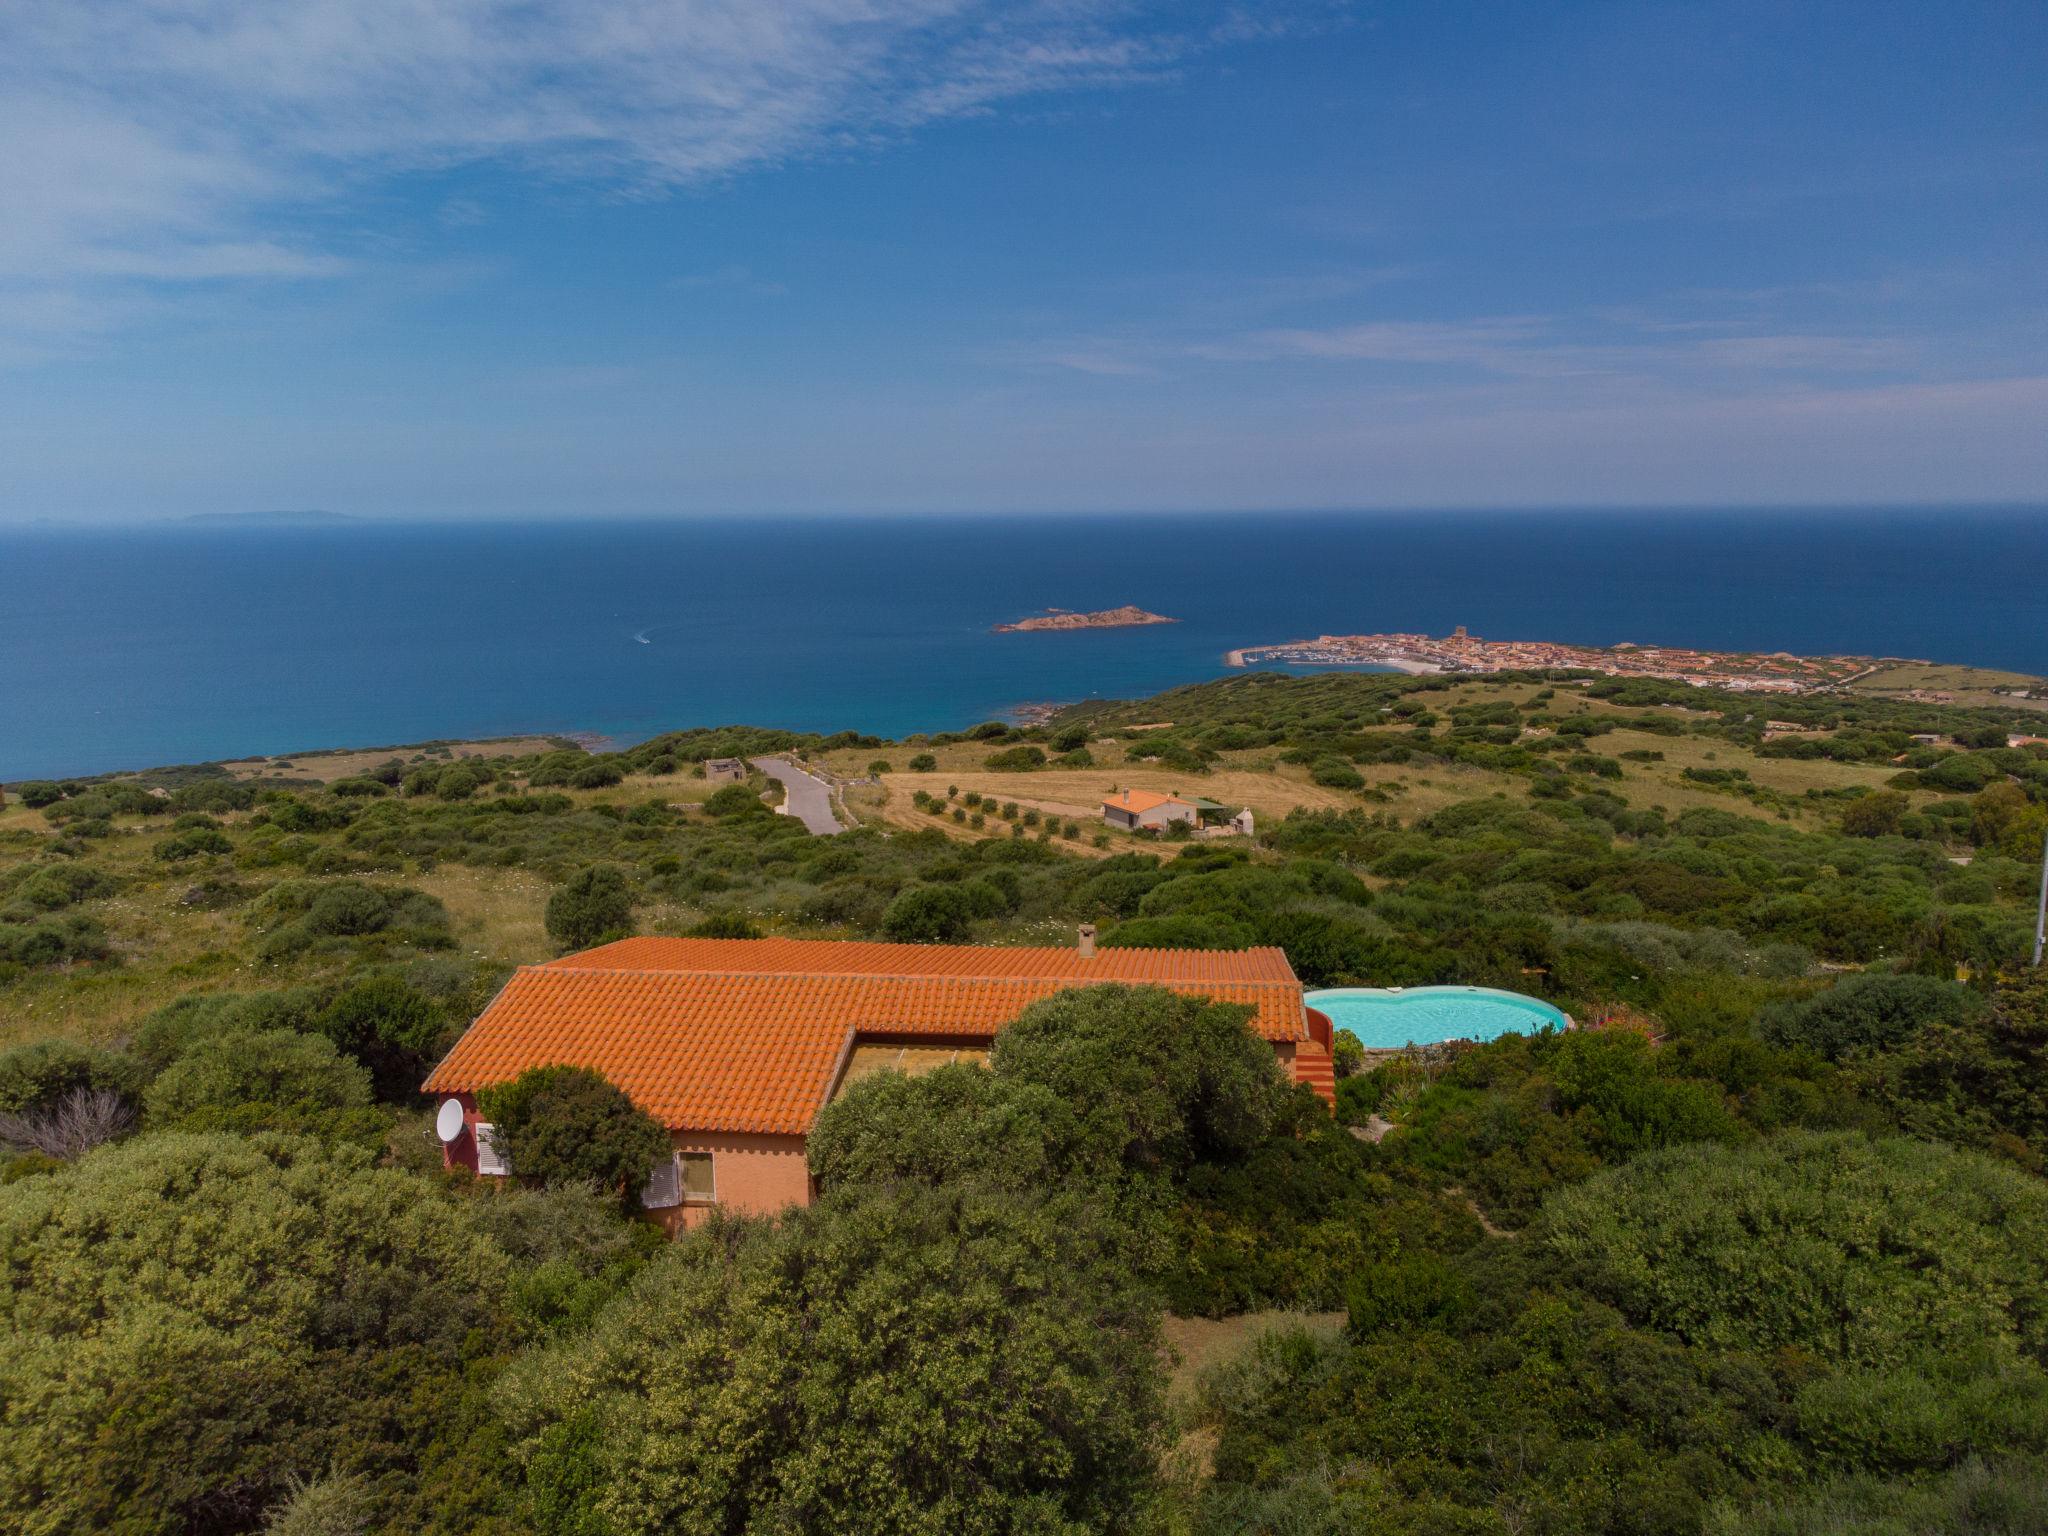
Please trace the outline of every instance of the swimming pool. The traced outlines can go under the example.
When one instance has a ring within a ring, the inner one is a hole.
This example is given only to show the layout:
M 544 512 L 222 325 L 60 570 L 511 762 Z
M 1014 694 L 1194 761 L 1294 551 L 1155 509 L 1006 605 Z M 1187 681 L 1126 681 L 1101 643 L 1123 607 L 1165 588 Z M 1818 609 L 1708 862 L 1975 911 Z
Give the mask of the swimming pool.
M 1508 1033 L 1533 1033 L 1546 1027 L 1569 1028 L 1571 1020 L 1560 1010 L 1535 998 L 1502 990 L 1465 986 L 1430 986 L 1407 989 L 1341 988 L 1307 993 L 1306 1004 L 1330 1017 L 1336 1029 L 1350 1029 L 1367 1049 L 1389 1049 L 1454 1040 L 1489 1041 Z

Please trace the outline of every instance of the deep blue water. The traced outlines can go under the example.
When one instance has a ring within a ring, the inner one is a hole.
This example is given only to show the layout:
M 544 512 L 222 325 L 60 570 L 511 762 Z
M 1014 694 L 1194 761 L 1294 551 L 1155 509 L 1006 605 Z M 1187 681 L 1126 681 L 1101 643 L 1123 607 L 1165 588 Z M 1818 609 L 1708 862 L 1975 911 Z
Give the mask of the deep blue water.
M 1895 654 L 2048 673 L 2048 509 L 2025 512 L 1555 513 L 744 520 L 59 531 L 0 532 L 0 780 L 349 745 L 541 731 L 639 737 L 672 727 L 739 722 L 886 734 L 960 727 L 1024 702 L 1142 694 L 1222 674 L 1225 649 L 1329 632 L 1470 630 L 1490 637 Z M 988 627 L 1050 606 L 1087 610 L 1128 602 L 1184 619 L 1173 627 L 995 636 Z

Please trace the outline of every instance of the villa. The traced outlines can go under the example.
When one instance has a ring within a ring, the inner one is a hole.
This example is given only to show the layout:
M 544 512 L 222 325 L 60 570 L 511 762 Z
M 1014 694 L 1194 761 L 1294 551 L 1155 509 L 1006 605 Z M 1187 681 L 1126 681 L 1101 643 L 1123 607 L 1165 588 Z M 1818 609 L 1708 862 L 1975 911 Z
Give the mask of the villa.
M 813 1200 L 804 1143 L 819 1111 L 862 1077 L 886 1069 L 918 1074 L 950 1061 L 986 1061 L 998 1031 L 1031 1003 L 1069 988 L 1103 983 L 1148 984 L 1253 1008 L 1250 1027 L 1271 1044 L 1284 1073 L 1334 1103 L 1330 1020 L 1305 1004 L 1302 984 L 1279 948 L 1220 951 L 1096 948 L 1093 927 L 1083 927 L 1077 948 L 958 946 L 782 939 L 630 938 L 517 971 L 422 1086 L 442 1104 L 445 1161 L 488 1175 L 509 1172 L 477 1110 L 476 1093 L 542 1065 L 575 1065 L 598 1071 L 670 1132 L 675 1150 L 672 1167 L 658 1171 L 642 1201 L 672 1230 L 702 1221 L 714 1203 L 739 1212 L 770 1213 Z

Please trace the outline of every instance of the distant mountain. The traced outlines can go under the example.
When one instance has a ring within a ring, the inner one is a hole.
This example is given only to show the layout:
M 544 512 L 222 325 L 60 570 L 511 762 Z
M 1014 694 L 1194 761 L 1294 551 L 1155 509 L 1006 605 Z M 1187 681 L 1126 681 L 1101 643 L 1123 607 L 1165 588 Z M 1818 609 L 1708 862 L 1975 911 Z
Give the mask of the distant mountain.
M 213 512 L 190 514 L 179 520 L 192 523 L 274 526 L 308 526 L 355 522 L 363 520 L 352 514 L 331 511 L 308 509 L 304 510 L 283 509 L 243 512 Z

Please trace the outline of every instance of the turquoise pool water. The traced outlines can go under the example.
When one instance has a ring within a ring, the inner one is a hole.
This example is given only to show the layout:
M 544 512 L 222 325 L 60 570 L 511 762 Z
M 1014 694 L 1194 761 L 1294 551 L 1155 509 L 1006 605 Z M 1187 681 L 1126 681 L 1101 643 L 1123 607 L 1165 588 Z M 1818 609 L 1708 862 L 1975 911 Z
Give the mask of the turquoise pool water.
M 1547 1027 L 1568 1028 L 1568 1016 L 1546 1002 L 1513 992 L 1466 986 L 1431 986 L 1406 989 L 1342 988 L 1307 993 L 1306 1004 L 1328 1016 L 1336 1028 L 1351 1030 L 1368 1049 L 1389 1049 L 1454 1040 L 1489 1041 L 1508 1033 L 1532 1033 Z

